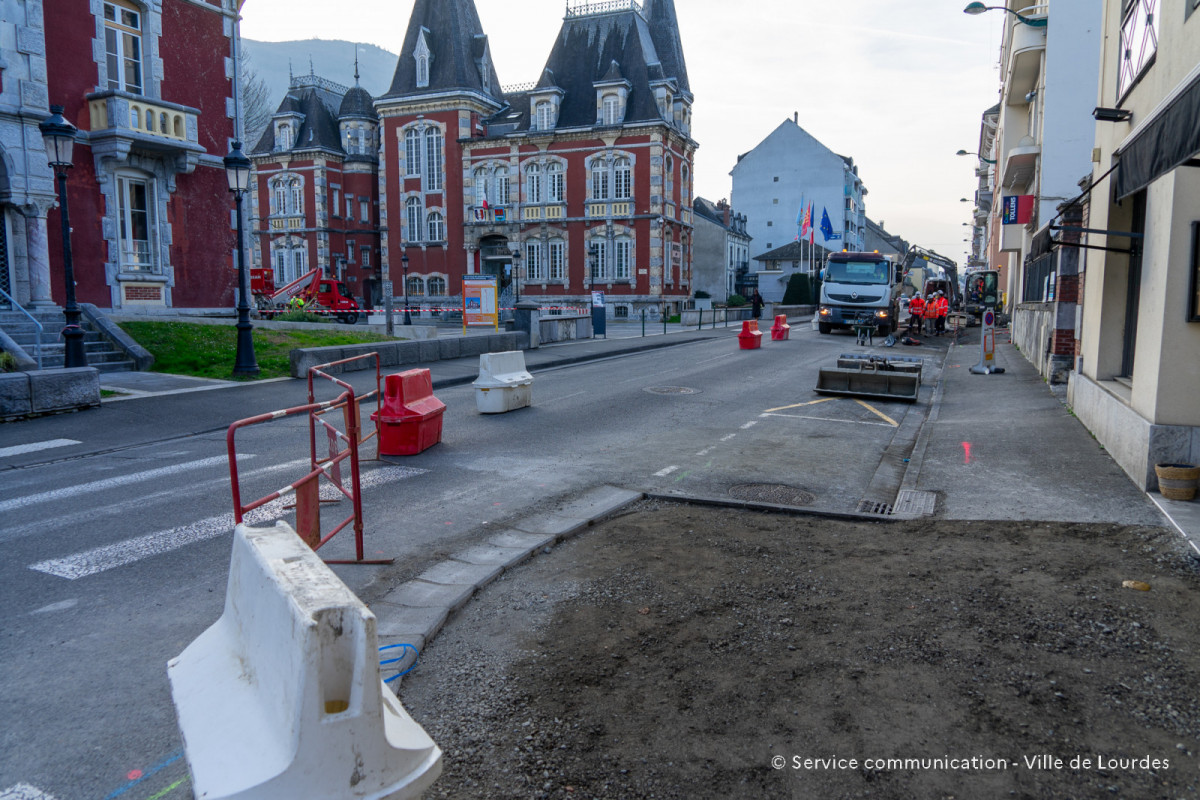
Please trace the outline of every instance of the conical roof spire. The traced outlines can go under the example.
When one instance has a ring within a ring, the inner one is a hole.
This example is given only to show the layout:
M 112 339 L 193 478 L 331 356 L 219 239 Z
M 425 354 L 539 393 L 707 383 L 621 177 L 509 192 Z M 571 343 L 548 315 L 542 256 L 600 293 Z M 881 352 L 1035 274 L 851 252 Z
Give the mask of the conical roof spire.
M 383 97 L 399 97 L 461 90 L 476 91 L 496 98 L 500 98 L 500 84 L 487 45 L 487 40 L 473 0 L 416 0 L 390 90 Z M 428 82 L 417 85 L 417 63 L 419 52 L 428 51 Z

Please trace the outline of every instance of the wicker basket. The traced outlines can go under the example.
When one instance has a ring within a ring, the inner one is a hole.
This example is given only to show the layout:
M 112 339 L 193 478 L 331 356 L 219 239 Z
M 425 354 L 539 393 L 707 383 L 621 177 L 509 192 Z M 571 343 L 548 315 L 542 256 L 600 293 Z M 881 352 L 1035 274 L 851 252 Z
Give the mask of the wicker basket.
M 1193 500 L 1197 491 L 1197 484 L 1200 479 L 1200 467 L 1194 465 L 1178 464 L 1157 464 L 1155 469 L 1159 484 L 1160 491 L 1164 498 L 1172 500 L 1187 501 Z

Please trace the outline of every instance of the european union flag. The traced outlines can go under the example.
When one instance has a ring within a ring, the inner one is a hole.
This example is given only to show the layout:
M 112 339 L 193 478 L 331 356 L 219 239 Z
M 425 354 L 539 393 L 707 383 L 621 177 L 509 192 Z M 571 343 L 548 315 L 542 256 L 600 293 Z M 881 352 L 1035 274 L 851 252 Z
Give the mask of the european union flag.
M 820 229 L 824 237 L 825 241 L 829 241 L 833 236 L 834 232 L 827 209 L 823 207 L 823 214 Z

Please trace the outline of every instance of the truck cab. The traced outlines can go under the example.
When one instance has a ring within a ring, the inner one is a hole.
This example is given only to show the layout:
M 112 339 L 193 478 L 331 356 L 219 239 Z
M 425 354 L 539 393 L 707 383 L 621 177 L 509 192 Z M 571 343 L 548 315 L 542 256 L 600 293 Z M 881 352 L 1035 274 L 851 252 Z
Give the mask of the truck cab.
M 878 253 L 852 252 L 830 253 L 823 271 L 820 304 L 818 311 L 818 329 L 821 334 L 828 334 L 835 328 L 845 328 L 866 322 L 874 322 L 879 336 L 886 336 L 897 328 L 899 310 L 898 299 L 901 292 L 901 270 L 891 259 Z
M 327 309 L 335 314 L 340 321 L 346 324 L 355 324 L 358 320 L 361 309 L 347 285 L 342 281 L 325 278 L 321 278 L 313 283 L 303 294 L 306 304 L 314 305 L 318 309 Z

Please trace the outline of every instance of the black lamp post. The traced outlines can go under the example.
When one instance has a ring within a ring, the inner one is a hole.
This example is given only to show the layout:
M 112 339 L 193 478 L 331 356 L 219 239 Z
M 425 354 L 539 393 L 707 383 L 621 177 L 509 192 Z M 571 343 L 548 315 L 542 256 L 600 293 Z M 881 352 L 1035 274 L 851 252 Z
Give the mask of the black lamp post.
M 239 290 L 236 357 L 233 372 L 235 376 L 257 376 L 260 371 L 255 355 L 252 334 L 253 327 L 249 317 L 249 285 L 245 257 L 242 212 L 243 197 L 249 189 L 251 173 L 251 161 L 243 154 L 241 142 L 234 141 L 230 152 L 223 160 L 230 192 L 235 196 L 237 223 L 237 239 Z
M 80 325 L 81 313 L 76 301 L 68 204 L 66 186 L 67 171 L 73 167 L 73 147 L 77 128 L 62 117 L 63 106 L 55 105 L 50 107 L 51 115 L 38 125 L 43 136 L 49 164 L 54 171 L 57 179 L 62 230 L 65 291 L 66 304 L 64 310 L 66 326 L 62 332 L 65 340 L 64 363 L 65 368 L 87 367 L 84 345 L 84 333 Z
M 513 278 L 515 290 L 515 303 L 520 303 L 520 271 L 521 253 L 518 244 L 518 249 L 513 250 L 512 255 L 512 262 Z
M 404 326 L 412 326 L 407 295 L 407 285 L 409 262 L 409 258 L 405 252 L 401 258 L 402 263 L 404 287 L 403 286 L 404 309 Z

